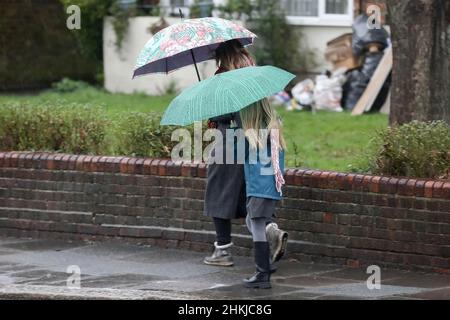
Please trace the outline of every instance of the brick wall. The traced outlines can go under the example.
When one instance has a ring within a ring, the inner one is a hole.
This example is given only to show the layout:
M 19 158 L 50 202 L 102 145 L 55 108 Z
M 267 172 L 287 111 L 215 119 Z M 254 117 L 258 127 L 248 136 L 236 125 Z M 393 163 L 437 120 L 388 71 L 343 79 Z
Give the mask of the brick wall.
M 91 156 L 21 152 L 0 152 L 0 235 L 15 236 L 102 240 L 112 238 L 122 238 L 127 241 L 152 244 L 165 247 L 209 251 L 214 240 L 213 226 L 209 218 L 202 215 L 206 170 L 204 165 L 177 165 L 167 160 L 142 158 Z M 290 232 L 289 256 L 304 261 L 345 264 L 353 266 L 372 264 L 446 272 L 450 272 L 450 181 L 431 181 L 297 169 L 287 169 L 285 197 L 277 209 L 279 225 Z M 251 241 L 242 221 L 234 221 L 235 253 L 245 255 L 250 253 Z

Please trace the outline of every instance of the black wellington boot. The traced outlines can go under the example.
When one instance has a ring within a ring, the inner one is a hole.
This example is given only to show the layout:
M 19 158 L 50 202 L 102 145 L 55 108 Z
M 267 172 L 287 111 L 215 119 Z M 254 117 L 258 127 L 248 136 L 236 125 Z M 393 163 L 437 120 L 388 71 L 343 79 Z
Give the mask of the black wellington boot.
M 270 277 L 271 273 L 270 258 L 270 248 L 268 242 L 254 242 L 254 250 L 256 267 L 256 271 L 254 275 L 249 278 L 243 280 L 245 287 L 250 288 L 256 288 L 267 289 L 271 288 Z

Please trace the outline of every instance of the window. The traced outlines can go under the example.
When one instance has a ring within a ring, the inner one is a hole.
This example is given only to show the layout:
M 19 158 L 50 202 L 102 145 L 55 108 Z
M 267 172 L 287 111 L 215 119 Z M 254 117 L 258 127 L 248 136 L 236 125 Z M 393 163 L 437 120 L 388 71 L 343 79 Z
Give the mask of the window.
M 172 6 L 179 7 L 183 7 L 187 6 L 187 5 L 184 0 L 170 0 L 171 7 Z
M 318 25 L 343 26 L 350 26 L 353 20 L 353 0 L 282 0 L 282 4 L 287 16 L 289 22 L 293 24 Z
M 318 1 L 316 0 L 288 0 L 290 1 L 285 1 L 285 10 L 288 15 L 297 16 L 313 17 L 317 17 L 319 13 L 318 8 Z
M 325 14 L 344 14 L 344 15 L 348 13 L 348 0 L 326 0 L 325 5 Z

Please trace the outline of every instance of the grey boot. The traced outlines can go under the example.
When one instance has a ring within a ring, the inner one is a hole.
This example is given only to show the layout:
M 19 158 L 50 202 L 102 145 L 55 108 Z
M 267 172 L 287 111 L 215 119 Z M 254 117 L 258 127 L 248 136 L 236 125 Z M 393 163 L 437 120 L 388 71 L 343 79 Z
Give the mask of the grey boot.
M 288 233 L 284 231 L 279 229 L 277 224 L 272 222 L 266 226 L 266 234 L 267 240 L 270 244 L 271 260 L 272 262 L 276 262 L 280 260 L 284 256 L 287 247 Z
M 215 249 L 212 255 L 208 257 L 205 257 L 204 262 L 204 263 L 208 265 L 221 266 L 232 266 L 235 264 L 234 263 L 230 250 L 234 243 L 230 243 L 225 245 L 219 246 L 216 241 L 214 244 L 215 248 Z

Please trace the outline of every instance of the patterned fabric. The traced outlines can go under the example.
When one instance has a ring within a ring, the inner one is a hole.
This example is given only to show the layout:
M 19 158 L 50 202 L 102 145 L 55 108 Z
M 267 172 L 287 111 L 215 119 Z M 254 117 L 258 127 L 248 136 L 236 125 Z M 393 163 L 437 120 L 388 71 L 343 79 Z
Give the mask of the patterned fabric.
M 276 185 L 276 190 L 280 193 L 280 197 L 282 194 L 282 187 L 285 183 L 284 176 L 283 178 L 283 173 L 281 172 L 279 159 L 280 143 L 279 132 L 278 130 L 271 130 L 270 134 L 271 144 L 271 153 L 272 163 L 274 170 L 275 179 Z
M 189 19 L 172 25 L 162 30 L 156 34 L 150 39 L 142 50 L 137 60 L 134 76 L 151 72 L 168 72 L 193 63 L 193 59 L 190 52 L 193 48 L 193 53 L 196 63 L 214 58 L 214 51 L 220 43 L 234 39 L 240 40 L 243 45 L 251 45 L 256 35 L 245 28 L 228 20 L 218 18 L 206 17 L 208 18 Z M 179 61 L 171 61 L 172 57 Z

